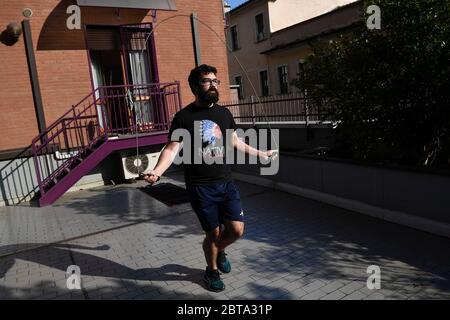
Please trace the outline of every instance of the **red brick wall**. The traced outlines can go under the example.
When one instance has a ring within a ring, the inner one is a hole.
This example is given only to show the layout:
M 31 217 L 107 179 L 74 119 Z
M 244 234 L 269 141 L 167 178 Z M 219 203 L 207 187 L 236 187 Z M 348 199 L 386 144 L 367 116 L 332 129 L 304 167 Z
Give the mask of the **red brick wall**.
M 91 81 L 83 30 L 67 30 L 65 21 L 69 16 L 66 12 L 67 7 L 75 2 L 71 0 L 19 0 L 0 3 L 0 32 L 4 30 L 9 22 L 21 22 L 24 18 L 21 13 L 24 7 L 30 7 L 34 13 L 30 19 L 33 41 L 45 115 L 47 125 L 50 124 L 91 91 Z M 29 145 L 31 141 L 38 133 L 23 37 L 22 35 L 18 42 L 10 47 L 0 43 L 0 110 L 2 115 L 0 119 L 0 150 L 17 148 Z M 155 36 L 160 82 L 181 81 L 182 103 L 186 106 L 193 98 L 187 82 L 188 74 L 195 64 L 189 16 L 174 18 L 156 27 Z M 206 23 L 224 39 L 224 30 L 221 0 L 176 0 L 177 12 L 158 11 L 157 23 L 170 16 L 181 14 L 188 15 L 195 11 L 200 19 Z M 218 68 L 218 76 L 223 82 L 221 93 L 224 101 L 229 101 L 227 56 L 225 47 L 219 39 L 199 22 L 201 54 L 202 63 L 212 64 Z M 121 9 L 119 18 L 112 8 L 82 8 L 81 24 L 100 24 L 115 25 L 145 22 L 151 22 L 150 12 L 143 10 L 135 10 Z
M 0 126 L 1 133 L 0 136 L 0 149 L 7 149 L 30 144 L 31 138 L 38 132 L 36 118 L 34 110 L 24 44 L 22 36 L 17 43 L 11 46 L 0 43 Z M 3 1 L 0 5 L 0 33 L 4 31 L 8 23 L 13 22 L 21 23 L 21 11 L 13 1 Z
M 181 89 L 183 93 L 182 100 L 183 105 L 187 105 L 194 98 L 189 87 L 187 80 L 190 71 L 195 65 L 195 60 L 192 39 L 190 17 L 177 17 L 162 23 L 155 31 L 156 47 L 160 78 L 161 81 L 171 81 L 177 79 L 181 80 Z M 217 67 L 218 71 L 217 77 L 222 81 L 220 91 L 222 101 L 229 101 L 229 88 L 227 54 L 225 45 L 218 39 L 216 35 L 200 22 L 205 23 L 225 40 L 225 36 L 222 9 L 222 0 L 199 1 L 177 0 L 177 14 L 189 15 L 195 11 L 199 20 L 198 24 L 200 41 L 200 48 L 201 62 L 207 64 Z M 157 23 L 174 14 L 166 11 L 158 13 Z

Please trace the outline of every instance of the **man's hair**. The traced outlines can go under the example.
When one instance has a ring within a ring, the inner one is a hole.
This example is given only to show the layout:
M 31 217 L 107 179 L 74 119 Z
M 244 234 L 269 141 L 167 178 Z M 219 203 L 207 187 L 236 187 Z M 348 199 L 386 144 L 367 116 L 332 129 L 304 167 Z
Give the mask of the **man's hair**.
M 194 95 L 195 95 L 195 88 L 197 88 L 201 79 L 201 75 L 204 74 L 212 73 L 217 74 L 217 70 L 215 67 L 204 64 L 203 64 L 191 70 L 190 74 L 188 78 L 189 85 Z

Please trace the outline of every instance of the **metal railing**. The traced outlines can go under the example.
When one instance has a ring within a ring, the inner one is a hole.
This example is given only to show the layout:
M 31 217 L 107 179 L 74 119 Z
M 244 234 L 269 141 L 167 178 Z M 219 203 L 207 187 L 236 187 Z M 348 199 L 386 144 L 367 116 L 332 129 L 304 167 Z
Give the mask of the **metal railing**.
M 328 121 L 332 120 L 329 113 L 320 99 L 312 98 L 306 98 L 300 93 L 293 93 L 292 94 L 264 97 L 258 99 L 253 96 L 238 101 L 221 103 L 222 106 L 229 108 L 237 123 L 251 123 L 254 125 L 258 122 L 298 122 L 307 124 Z
M 52 185 L 56 183 L 59 176 L 70 170 L 71 166 L 76 165 L 90 151 L 113 135 L 124 134 L 148 133 L 168 130 L 173 116 L 181 107 L 180 86 L 178 81 L 173 83 L 163 83 L 138 85 L 104 86 L 98 88 L 72 107 L 52 124 L 42 133 L 32 140 L 32 149 L 38 185 L 41 196 L 45 194 Z
M 127 134 L 141 132 L 148 132 L 169 130 L 170 122 L 175 114 L 181 107 L 181 99 L 179 81 L 172 83 L 164 83 L 99 87 L 100 93 L 102 99 L 104 119 L 102 119 L 102 125 L 106 125 L 109 134 Z

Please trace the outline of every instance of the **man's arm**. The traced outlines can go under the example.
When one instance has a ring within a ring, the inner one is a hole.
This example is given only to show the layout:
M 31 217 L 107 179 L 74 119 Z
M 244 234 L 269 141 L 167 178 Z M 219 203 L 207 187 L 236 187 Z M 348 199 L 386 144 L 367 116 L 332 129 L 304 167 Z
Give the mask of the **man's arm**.
M 178 152 L 180 146 L 180 142 L 172 141 L 166 144 L 158 159 L 157 163 L 154 169 L 148 173 L 144 174 L 144 180 L 152 184 L 158 181 L 160 177 L 170 166 L 175 158 Z
M 237 149 L 241 151 L 250 155 L 257 156 L 258 156 L 266 160 L 273 156 L 273 159 L 275 159 L 277 155 L 278 151 L 279 150 L 275 150 L 261 151 L 250 146 L 239 139 L 236 132 L 233 132 L 232 136 L 233 140 L 233 146 Z

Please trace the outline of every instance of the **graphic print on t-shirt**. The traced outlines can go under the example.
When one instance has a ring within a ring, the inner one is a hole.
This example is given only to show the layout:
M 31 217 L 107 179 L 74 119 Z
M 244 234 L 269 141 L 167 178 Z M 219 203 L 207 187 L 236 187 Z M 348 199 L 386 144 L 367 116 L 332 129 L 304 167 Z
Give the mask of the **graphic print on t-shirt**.
M 200 123 L 200 132 L 202 143 L 202 150 L 199 150 L 204 157 L 214 158 L 215 157 L 224 157 L 224 150 L 222 132 L 220 126 L 216 123 L 210 120 L 202 120 Z

